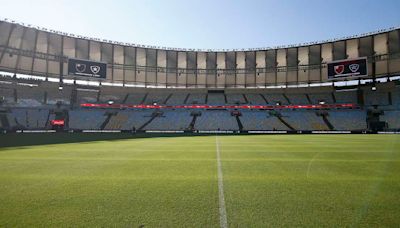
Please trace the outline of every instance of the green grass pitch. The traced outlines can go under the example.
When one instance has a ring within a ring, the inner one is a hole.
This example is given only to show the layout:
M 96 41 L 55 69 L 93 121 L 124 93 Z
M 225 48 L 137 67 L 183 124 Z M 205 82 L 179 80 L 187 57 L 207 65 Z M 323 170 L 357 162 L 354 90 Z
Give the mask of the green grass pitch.
M 216 141 L 218 137 L 223 177 L 223 187 L 228 227 L 234 227 L 380 227 L 384 226 L 393 227 L 400 226 L 400 135 L 221 135 L 141 138 L 127 135 L 119 136 L 86 136 L 82 134 L 46 134 L 42 135 L 0 135 L 0 171 L 0 227 L 198 227 L 220 227 Z

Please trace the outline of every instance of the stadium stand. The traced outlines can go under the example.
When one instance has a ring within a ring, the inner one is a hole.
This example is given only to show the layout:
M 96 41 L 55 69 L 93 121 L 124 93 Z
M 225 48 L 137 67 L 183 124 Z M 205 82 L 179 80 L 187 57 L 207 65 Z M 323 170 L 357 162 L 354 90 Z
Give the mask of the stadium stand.
M 169 93 L 164 93 L 155 92 L 151 93 L 148 93 L 148 95 L 146 97 L 144 104 L 155 104 L 153 103 L 160 104 L 165 104 L 165 102 L 169 96 L 171 94 Z
M 340 104 L 349 103 L 357 104 L 358 99 L 357 98 L 357 93 L 356 89 L 352 89 L 354 90 L 341 91 L 341 90 L 333 92 L 334 98 L 335 96 L 336 103 Z
M 286 94 L 286 96 L 289 100 L 291 105 L 292 104 L 308 104 L 310 103 L 308 99 L 306 94 Z
M 78 103 L 86 103 L 97 102 L 98 98 L 98 90 L 88 89 L 77 89 L 77 99 Z
M 169 105 L 181 105 L 185 103 L 185 99 L 187 98 L 189 94 L 185 93 L 173 93 L 167 101 L 166 104 Z
M 312 104 L 317 104 L 321 102 L 324 102 L 328 104 L 332 104 L 335 103 L 334 101 L 331 93 L 310 93 L 308 95 L 310 99 Z
M 276 104 L 278 103 L 284 105 L 288 105 L 289 103 L 289 102 L 286 97 L 282 94 L 263 94 L 264 98 L 265 97 L 269 104 Z
M 186 102 L 186 104 L 206 104 L 206 95 L 208 94 L 202 93 L 191 93 L 188 98 Z
M 72 110 L 70 111 L 69 112 L 69 128 L 71 129 L 84 130 L 84 129 L 91 130 L 100 130 L 102 125 L 108 116 L 105 115 L 105 111 L 99 110 Z
M 14 89 L 12 88 L 10 88 L 5 85 L 0 85 L 0 98 L 4 99 L 4 103 L 5 102 L 10 104 L 15 103 L 15 98 Z
M 398 110 L 394 111 L 385 111 L 383 116 L 382 116 L 381 120 L 386 122 L 388 124 L 387 128 L 391 130 L 393 130 L 400 129 L 400 111 Z
M 389 96 L 387 92 L 382 92 L 376 91 L 366 90 L 364 91 L 365 97 L 365 105 L 381 105 L 379 106 L 385 105 L 389 105 Z
M 303 111 L 298 110 L 294 111 L 287 111 L 281 112 L 282 118 L 284 120 L 293 128 L 296 130 L 329 130 L 329 129 L 320 116 L 317 116 L 316 112 L 312 111 Z
M 227 104 L 245 104 L 247 103 L 243 95 L 244 94 L 226 94 Z
M 124 103 L 129 104 L 142 104 L 147 95 L 148 94 L 142 93 L 130 93 L 126 99 Z
M 263 90 L 251 91 L 244 90 L 206 93 L 204 89 L 192 90 L 186 89 L 177 92 L 166 89 L 134 89 L 114 87 L 83 87 L 75 85 L 66 85 L 60 90 L 57 83 L 24 81 L 24 86 L 16 83 L 2 83 L 0 93 L 2 99 L 3 115 L 6 119 L 8 129 L 50 129 L 48 121 L 55 118 L 50 109 L 57 107 L 67 110 L 69 114 L 65 128 L 75 130 L 219 130 L 347 130 L 360 131 L 368 129 L 367 118 L 368 107 L 375 106 L 384 113 L 376 120 L 387 122 L 387 129 L 394 130 L 399 129 L 400 90 L 395 84 L 389 83 L 380 86 L 377 91 L 372 91 L 370 86 L 344 90 L 321 89 L 317 88 L 303 89 L 291 89 L 279 90 L 275 93 L 263 93 Z M 278 110 L 273 113 L 267 110 L 239 110 L 238 118 L 231 115 L 231 110 L 195 110 L 202 114 L 196 118 L 191 114 L 195 109 L 162 109 L 158 110 L 152 109 L 110 109 L 105 106 L 101 109 L 80 109 L 80 103 L 94 103 L 107 104 L 109 100 L 117 104 L 124 104 L 133 105 L 137 104 L 182 105 L 194 104 L 205 105 L 235 105 L 239 104 L 264 105 L 295 105 L 316 104 L 322 101 L 328 104 L 360 104 L 360 109 L 328 109 L 325 116 L 317 115 L 318 110 L 296 110 L 288 109 Z M 2 129 L 6 128 L 3 120 Z M 28 86 L 35 83 L 39 86 Z M 364 102 L 358 103 L 359 98 Z
M 219 105 L 227 103 L 225 101 L 225 95 L 221 93 L 209 93 L 207 97 L 207 104 L 212 105 Z
M 152 119 L 152 116 L 153 110 L 143 110 L 137 109 L 139 110 L 134 109 L 136 110 L 122 111 L 121 111 L 124 115 L 128 116 L 128 118 L 125 124 L 122 128 L 121 130 L 131 130 L 133 129 L 138 130 L 142 128 L 142 126 Z
M 46 85 L 47 97 L 47 104 L 52 105 L 54 105 L 60 102 L 63 104 L 65 104 L 69 105 L 71 102 L 71 98 L 73 87 L 69 86 L 64 86 L 62 90 L 61 90 L 57 87 L 49 85 Z
M 248 93 L 250 94 L 244 94 L 244 95 L 247 99 L 249 104 L 254 105 L 265 105 L 267 104 L 265 100 L 264 99 L 261 94 L 254 94 Z
M 242 122 L 243 126 L 243 130 L 290 130 L 287 126 L 282 123 L 276 116 L 268 114 L 268 112 L 264 111 L 242 111 L 241 114 L 240 118 Z
M 331 110 L 333 111 L 329 111 L 329 113 L 328 117 L 327 117 L 334 127 L 335 130 L 363 130 L 367 129 L 366 116 L 366 112 L 363 110 Z
M 50 120 L 49 114 L 49 110 L 45 109 L 34 109 L 28 108 L 30 109 L 20 108 L 13 108 L 9 114 L 9 119 L 10 125 L 12 128 L 23 129 L 45 129 L 48 123 L 49 118 Z
M 99 101 L 103 103 L 108 103 L 106 102 L 112 101 L 115 103 L 121 104 L 123 103 L 125 98 L 128 94 L 125 89 L 123 89 L 115 90 L 115 88 L 109 87 L 102 87 L 100 91 L 100 94 Z
M 146 130 L 187 130 L 189 127 L 192 117 L 190 116 L 190 112 L 186 110 L 169 110 L 163 112 L 163 115 L 157 117 L 144 128 Z
M 236 119 L 232 116 L 230 112 L 226 110 L 209 110 L 205 111 L 202 111 L 201 116 L 198 117 L 194 127 L 196 131 L 197 130 L 239 130 L 239 127 L 237 122 Z

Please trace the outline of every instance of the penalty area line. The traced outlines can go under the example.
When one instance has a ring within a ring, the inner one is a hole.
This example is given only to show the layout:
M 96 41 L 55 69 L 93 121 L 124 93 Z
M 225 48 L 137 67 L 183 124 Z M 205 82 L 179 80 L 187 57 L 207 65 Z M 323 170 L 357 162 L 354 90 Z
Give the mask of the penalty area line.
M 222 228 L 226 228 L 228 227 L 227 220 L 227 216 L 225 202 L 224 192 L 223 181 L 223 177 L 221 160 L 220 151 L 220 147 L 218 137 L 216 134 L 216 151 L 217 159 L 218 177 L 218 181 L 219 201 L 219 207 L 220 227 Z

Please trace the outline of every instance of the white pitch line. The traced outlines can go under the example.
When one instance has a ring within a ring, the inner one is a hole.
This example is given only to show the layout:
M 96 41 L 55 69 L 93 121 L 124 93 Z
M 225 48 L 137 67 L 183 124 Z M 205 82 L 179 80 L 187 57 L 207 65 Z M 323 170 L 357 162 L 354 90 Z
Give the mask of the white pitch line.
M 218 137 L 216 134 L 216 150 L 217 158 L 218 176 L 218 180 L 219 200 L 219 209 L 220 223 L 220 227 L 222 228 L 226 228 L 228 227 L 227 220 L 227 216 L 225 202 L 224 194 L 223 181 L 223 175 L 221 162 L 220 153 L 220 149 Z

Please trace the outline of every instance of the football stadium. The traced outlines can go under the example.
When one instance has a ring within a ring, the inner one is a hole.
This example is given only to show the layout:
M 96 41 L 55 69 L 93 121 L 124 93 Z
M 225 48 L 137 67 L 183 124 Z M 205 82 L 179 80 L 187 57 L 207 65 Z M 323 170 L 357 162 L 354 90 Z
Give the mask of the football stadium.
M 84 36 L 3 18 L 0 22 L 0 227 L 305 227 L 396 227 L 400 225 L 400 73 L 400 27 L 391 27 L 349 36 L 275 47 L 223 49 L 175 48 L 152 45 L 143 45 Z

